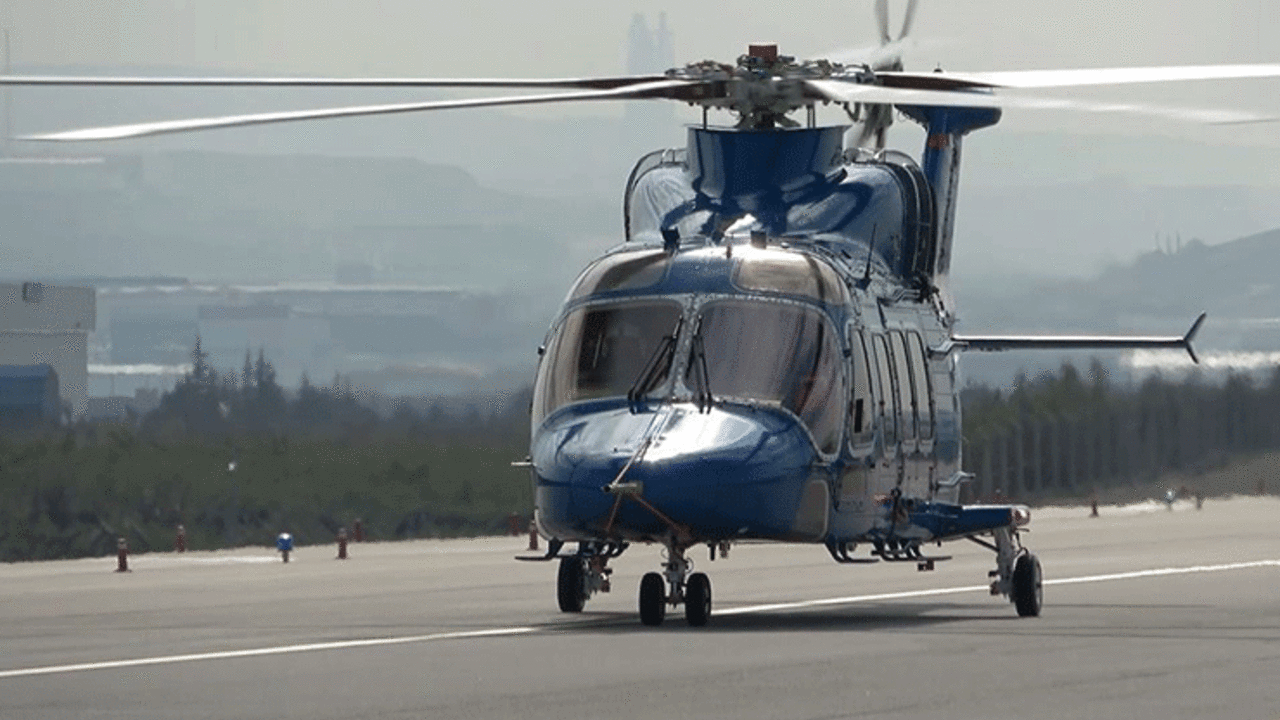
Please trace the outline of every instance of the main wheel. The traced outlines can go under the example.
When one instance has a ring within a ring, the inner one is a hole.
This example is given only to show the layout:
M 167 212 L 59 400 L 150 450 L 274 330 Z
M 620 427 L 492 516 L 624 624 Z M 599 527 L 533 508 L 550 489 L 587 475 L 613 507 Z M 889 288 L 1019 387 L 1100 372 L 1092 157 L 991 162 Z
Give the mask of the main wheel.
M 1022 617 L 1036 617 L 1040 615 L 1043 597 L 1041 565 L 1037 557 L 1029 553 L 1024 553 L 1016 559 L 1012 579 L 1012 596 L 1018 615 Z
M 687 621 L 690 626 L 700 627 L 706 625 L 710 619 L 712 602 L 711 585 L 709 579 L 704 573 L 694 573 L 688 579 L 685 592 L 685 609 Z
M 650 626 L 657 626 L 662 624 L 665 615 L 666 605 L 665 581 L 661 575 L 655 572 L 650 572 L 643 576 L 640 584 L 639 595 L 639 606 L 640 616 L 643 624 Z
M 571 613 L 582 612 L 586 601 L 585 582 L 585 570 L 583 560 L 577 556 L 561 558 L 559 568 L 557 582 L 557 595 L 559 607 L 562 612 Z

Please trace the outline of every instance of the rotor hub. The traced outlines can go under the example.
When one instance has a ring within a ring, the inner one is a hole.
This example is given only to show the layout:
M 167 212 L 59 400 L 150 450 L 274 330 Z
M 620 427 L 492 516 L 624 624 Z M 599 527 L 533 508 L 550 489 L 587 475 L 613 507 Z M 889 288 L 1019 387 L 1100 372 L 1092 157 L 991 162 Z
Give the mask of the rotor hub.
M 682 99 L 705 108 L 728 110 L 739 115 L 739 127 L 754 129 L 798 126 L 786 116 L 801 108 L 830 103 L 829 99 L 807 86 L 807 81 L 839 79 L 847 82 L 876 83 L 874 72 L 868 66 L 849 66 L 824 60 L 798 61 L 793 57 L 779 54 L 777 44 L 753 44 L 733 65 L 707 60 L 667 71 L 666 75 L 672 79 L 687 80 L 703 88 L 703 92 Z

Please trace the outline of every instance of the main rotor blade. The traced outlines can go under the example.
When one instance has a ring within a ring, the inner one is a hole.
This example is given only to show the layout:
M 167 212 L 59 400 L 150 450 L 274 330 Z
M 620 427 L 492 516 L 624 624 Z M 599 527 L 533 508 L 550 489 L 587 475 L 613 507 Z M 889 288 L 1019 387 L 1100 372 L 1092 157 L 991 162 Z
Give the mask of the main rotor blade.
M 307 120 L 393 114 L 446 109 L 638 98 L 662 98 L 675 97 L 677 91 L 695 88 L 700 84 L 681 80 L 665 80 L 617 89 L 522 96 L 517 96 L 361 106 L 229 116 L 143 123 L 83 129 L 21 137 L 20 140 L 45 141 L 96 141 L 121 139 L 182 132 Z
M 918 89 L 935 89 L 968 87 L 981 88 L 1019 88 L 1023 89 L 1112 85 L 1201 80 L 1217 80 L 1280 77 L 1280 64 L 1249 64 L 1241 65 L 1185 66 L 1056 70 L 942 73 L 885 72 L 878 75 L 890 86 Z
M 665 75 L 646 75 L 588 78 L 519 79 L 505 78 L 337 78 L 259 77 L 117 77 L 73 76 L 0 76 L 0 86 L 88 86 L 133 87 L 357 87 L 384 88 L 424 88 L 428 87 L 477 88 L 489 87 L 585 89 L 606 90 L 669 80 Z
M 812 80 L 805 83 L 822 98 L 835 102 L 955 107 L 1011 108 L 1041 110 L 1064 110 L 1085 112 L 1136 115 L 1209 124 L 1225 124 L 1275 121 L 1274 117 L 1233 110 L 1170 107 L 1137 103 L 1118 103 L 1044 97 L 1022 93 L 998 93 L 982 89 L 941 90 L 889 87 L 832 80 Z
M 946 90 L 901 88 L 836 80 L 807 80 L 804 84 L 820 98 L 834 102 L 845 103 L 917 105 L 928 106 L 977 107 L 1002 107 L 1002 100 L 989 91 L 981 89 L 971 90 Z

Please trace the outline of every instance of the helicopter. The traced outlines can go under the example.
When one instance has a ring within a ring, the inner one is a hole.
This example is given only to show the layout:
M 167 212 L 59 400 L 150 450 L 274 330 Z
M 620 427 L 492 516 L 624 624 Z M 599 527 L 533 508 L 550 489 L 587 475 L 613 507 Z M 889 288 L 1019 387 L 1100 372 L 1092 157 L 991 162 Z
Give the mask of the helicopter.
M 958 359 L 967 350 L 1125 348 L 1192 350 L 1202 313 L 1182 336 L 971 336 L 956 333 L 958 314 L 948 284 L 963 138 L 998 123 L 1005 108 L 1057 108 L 1090 112 L 1132 112 L 1214 122 L 1245 122 L 1261 119 L 1237 113 L 1067 101 L 1038 96 L 1042 88 L 1280 76 L 1280 64 L 958 73 L 905 71 L 900 57 L 917 5 L 909 1 L 900 33 L 890 33 L 886 0 L 876 0 L 880 45 L 864 61 L 796 60 L 769 44 L 753 45 L 733 63 L 705 61 L 650 75 L 561 79 L 237 78 L 4 76 L 2 85 L 517 88 L 542 93 L 174 120 L 48 133 L 22 138 L 43 141 L 101 141 L 250 125 L 436 110 L 615 100 L 682 102 L 702 110 L 702 122 L 688 126 L 686 147 L 653 151 L 637 161 L 624 186 L 622 243 L 587 265 L 572 285 L 540 348 L 531 406 L 529 469 L 535 497 L 535 527 L 548 544 L 545 554 L 518 559 L 558 563 L 556 593 L 559 610 L 577 614 L 595 594 L 612 590 L 610 562 L 635 544 L 662 545 L 661 571 L 642 575 L 637 606 L 642 624 L 658 627 L 669 609 L 682 606 L 688 625 L 705 626 L 713 615 L 708 574 L 694 571 L 689 552 L 705 545 L 712 561 L 740 542 L 779 542 L 821 545 L 837 564 L 904 563 L 926 572 L 950 557 L 927 550 L 950 541 L 971 541 L 995 553 L 990 592 L 1008 599 L 1022 618 L 1042 614 L 1042 563 L 1020 540 L 1032 517 L 1026 505 L 963 503 L 962 487 L 974 477 L 963 469 Z M 883 145 L 895 111 L 925 128 L 925 144 L 919 160 Z M 816 111 L 826 105 L 845 112 L 848 123 L 819 125 Z M 712 112 L 732 115 L 732 125 L 713 125 Z

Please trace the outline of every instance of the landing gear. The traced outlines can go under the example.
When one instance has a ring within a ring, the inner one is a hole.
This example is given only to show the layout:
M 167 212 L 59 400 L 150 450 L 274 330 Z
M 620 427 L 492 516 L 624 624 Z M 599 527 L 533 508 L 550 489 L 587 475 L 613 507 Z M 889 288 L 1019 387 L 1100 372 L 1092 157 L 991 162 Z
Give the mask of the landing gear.
M 557 582 L 557 597 L 560 610 L 567 613 L 577 613 L 582 611 L 588 596 L 586 589 L 586 570 L 583 558 L 576 556 L 561 558 L 559 568 Z
M 639 608 L 642 624 L 649 626 L 660 626 L 664 619 L 667 600 L 664 582 L 662 576 L 655 572 L 651 572 L 644 575 L 640 583 L 639 596 Z
M 1012 598 L 1019 616 L 1024 617 L 1036 617 L 1040 615 L 1043 599 L 1041 566 L 1037 557 L 1029 552 L 1025 552 L 1017 557 L 1012 576 Z
M 703 573 L 688 574 L 693 565 L 684 555 L 683 548 L 669 544 L 663 573 L 650 572 L 643 576 L 640 586 L 639 599 L 639 609 L 642 623 L 649 626 L 658 626 L 663 622 L 667 605 L 675 606 L 683 603 L 688 624 L 695 627 L 706 626 L 711 616 L 711 586 L 709 578 Z
M 993 530 L 995 542 L 993 547 L 982 541 L 997 552 L 997 569 L 989 573 L 994 579 L 991 585 L 991 595 L 1003 595 L 1013 601 L 1019 617 L 1036 617 L 1040 615 L 1043 601 L 1042 572 L 1038 558 L 1021 545 L 1016 530 L 1010 527 Z
M 609 592 L 611 588 L 610 576 L 613 570 L 607 566 L 608 560 L 621 554 L 626 548 L 626 544 L 590 544 L 582 543 L 576 555 L 561 557 L 557 579 L 557 598 L 560 611 L 568 613 L 577 613 L 582 611 L 587 600 L 596 592 Z
M 685 595 L 685 607 L 687 623 L 691 626 L 698 627 L 705 626 L 709 620 L 711 612 L 711 587 L 709 579 L 704 573 L 695 573 L 689 577 Z

